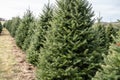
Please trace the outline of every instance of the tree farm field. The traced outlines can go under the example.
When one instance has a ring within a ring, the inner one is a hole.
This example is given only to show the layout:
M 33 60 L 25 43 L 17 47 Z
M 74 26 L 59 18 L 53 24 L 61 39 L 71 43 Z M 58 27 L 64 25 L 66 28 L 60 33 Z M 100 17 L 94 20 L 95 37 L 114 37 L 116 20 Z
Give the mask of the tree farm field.
M 22 51 L 18 50 L 20 49 L 16 47 L 14 40 L 10 35 L 8 31 L 5 29 L 4 28 L 0 36 L 0 80 L 34 80 L 34 76 L 32 75 L 34 75 L 34 71 L 33 67 L 29 64 L 28 65 L 25 61 L 25 56 Z M 28 70 L 28 68 L 31 68 L 31 70 Z

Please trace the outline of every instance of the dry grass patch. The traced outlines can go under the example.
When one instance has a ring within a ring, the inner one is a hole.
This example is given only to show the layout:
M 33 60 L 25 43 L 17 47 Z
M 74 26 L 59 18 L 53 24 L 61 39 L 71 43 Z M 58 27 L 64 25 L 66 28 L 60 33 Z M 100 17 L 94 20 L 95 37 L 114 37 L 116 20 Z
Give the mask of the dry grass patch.
M 4 28 L 0 36 L 0 80 L 35 80 L 35 69 L 31 64 L 27 63 L 26 59 L 26 55 L 16 46 L 14 39 L 10 36 L 9 32 L 5 29 Z
M 0 80 L 14 80 L 12 78 L 13 74 L 12 76 L 13 72 L 12 69 L 14 64 L 15 64 L 14 56 L 11 55 L 12 51 L 12 45 L 11 41 L 12 39 L 7 30 L 5 29 L 3 29 L 3 31 L 1 35 L 0 36 Z

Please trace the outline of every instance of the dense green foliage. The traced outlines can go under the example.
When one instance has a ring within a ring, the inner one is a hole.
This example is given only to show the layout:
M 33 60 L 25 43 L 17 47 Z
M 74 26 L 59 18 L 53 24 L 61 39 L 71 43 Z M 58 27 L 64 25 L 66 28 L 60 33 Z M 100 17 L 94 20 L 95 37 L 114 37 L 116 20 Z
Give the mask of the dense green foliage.
M 37 67 L 37 79 L 40 80 L 91 80 L 92 78 L 96 80 L 103 76 L 102 80 L 116 79 L 114 78 L 104 78 L 103 74 L 108 75 L 109 71 L 113 69 L 114 69 L 114 67 L 108 68 L 104 66 L 109 65 L 111 65 L 115 63 L 117 63 L 117 58 L 114 58 L 120 55 L 116 54 L 120 52 L 118 51 L 119 45 L 118 47 L 119 40 L 114 42 L 114 36 L 116 36 L 117 28 L 115 28 L 112 24 L 104 25 L 105 24 L 101 22 L 102 17 L 98 19 L 98 23 L 94 23 L 94 19 L 92 18 L 94 15 L 93 11 L 91 6 L 87 0 L 57 0 L 55 8 L 53 10 L 53 6 L 49 4 L 44 6 L 43 12 L 40 16 L 39 19 L 35 19 L 35 18 L 31 11 L 29 10 L 24 14 L 23 18 L 15 17 L 5 22 L 4 27 L 7 28 L 10 33 L 15 39 L 18 46 L 26 53 L 28 62 L 32 63 L 33 65 Z M 113 72 L 113 76 L 115 75 L 116 77 L 117 72 Z M 111 43 L 113 44 L 109 50 L 109 47 Z M 104 65 L 101 71 L 101 64 Z M 115 60 L 115 62 L 111 64 L 112 60 Z M 108 73 L 105 73 L 107 69 Z M 118 45 L 113 45 L 115 44 L 113 43 L 117 44 Z M 101 55 L 105 55 L 104 57 Z M 102 64 L 103 62 L 104 60 L 104 64 Z
M 35 30 L 35 33 L 32 37 L 31 43 L 29 49 L 27 50 L 27 54 L 28 56 L 27 57 L 29 62 L 35 65 L 37 65 L 39 53 L 40 53 L 40 48 L 43 47 L 43 43 L 45 40 L 44 36 L 45 36 L 47 30 L 48 32 L 48 28 L 51 27 L 50 22 L 51 20 L 52 22 L 53 10 L 50 5 L 50 4 L 47 5 L 45 5 L 45 9 L 44 7 L 43 13 L 40 17 L 40 19 L 37 23 L 37 26 Z
M 4 23 L 4 27 L 6 27 L 10 33 L 12 37 L 15 37 L 17 29 L 18 29 L 21 19 L 18 17 L 13 17 L 12 19 L 7 21 L 8 22 Z
M 101 65 L 102 69 L 101 69 L 97 72 L 95 76 L 92 80 L 119 80 L 120 78 L 120 30 L 117 37 L 115 40 L 115 44 L 113 44 L 110 46 L 109 53 L 107 56 L 104 56 L 104 64 L 102 63 Z
M 23 50 L 25 51 L 29 48 L 32 37 L 34 35 L 34 31 L 36 27 L 36 23 L 35 22 L 31 22 L 30 21 L 28 30 L 26 34 L 26 38 L 24 40 L 22 47 Z
M 100 22 L 98 22 L 98 23 L 94 25 L 94 28 L 93 26 L 96 36 L 95 35 L 96 39 L 94 41 L 98 43 L 96 43 L 97 45 L 96 50 L 98 51 L 96 52 L 103 53 L 107 54 L 108 52 L 108 51 L 110 44 L 114 42 L 113 37 L 114 36 L 118 35 L 116 33 L 118 30 L 115 28 L 113 28 L 112 24 L 108 24 L 107 26 L 104 25 Z
M 17 31 L 16 32 L 16 37 L 15 37 L 17 45 L 18 45 L 21 49 L 24 43 L 24 41 L 28 34 L 29 26 L 30 28 L 30 23 L 34 22 L 34 17 L 31 11 L 29 10 L 27 10 L 27 11 L 23 17 L 23 19 L 22 19 Z M 23 50 L 25 50 L 24 47 Z
M 59 0 L 58 2 L 57 0 L 57 5 L 58 9 L 57 9 L 55 18 L 52 23 L 52 29 L 50 30 L 49 31 L 46 36 L 46 41 L 43 46 L 44 46 L 41 50 L 39 58 L 38 73 L 38 79 L 41 80 L 90 80 L 96 71 L 96 67 L 95 63 L 98 61 L 95 61 L 96 55 L 94 57 L 93 48 L 93 47 L 91 43 L 93 41 L 91 41 L 94 36 L 91 32 L 91 28 L 93 23 L 93 20 L 91 19 L 93 15 L 93 13 L 91 10 L 91 5 L 85 0 L 73 0 L 75 1 L 69 0 Z
M 2 31 L 2 25 L 0 21 L 0 35 Z
M 9 20 L 4 23 L 4 27 L 10 32 L 11 32 L 12 24 L 12 20 Z
M 18 29 L 20 22 L 21 19 L 18 17 L 14 17 L 12 20 L 12 22 L 11 27 L 12 25 L 10 32 L 12 37 L 15 37 L 17 29 Z

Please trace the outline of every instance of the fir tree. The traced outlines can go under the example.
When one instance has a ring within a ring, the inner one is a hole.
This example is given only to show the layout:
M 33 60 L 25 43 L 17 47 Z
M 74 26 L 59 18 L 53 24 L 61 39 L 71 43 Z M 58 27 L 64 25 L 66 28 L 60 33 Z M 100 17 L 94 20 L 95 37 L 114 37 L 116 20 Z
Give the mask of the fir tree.
M 35 30 L 35 33 L 32 37 L 31 43 L 29 49 L 27 51 L 27 56 L 28 54 L 27 58 L 29 62 L 35 65 L 37 65 L 39 53 L 40 53 L 40 48 L 43 47 L 43 43 L 45 40 L 44 36 L 46 35 L 46 31 L 47 32 L 49 27 L 51 27 L 50 21 L 51 23 L 53 15 L 53 10 L 51 4 L 50 6 L 49 2 L 47 6 L 46 4 L 43 10 L 43 14 L 40 16 L 40 20 L 37 22 L 37 26 Z
M 10 32 L 11 32 L 11 28 L 12 20 L 9 20 L 4 23 L 6 29 Z
M 17 45 L 18 45 L 21 49 L 24 43 L 24 41 L 28 34 L 29 26 L 30 28 L 30 22 L 31 24 L 34 20 L 34 17 L 31 11 L 30 10 L 26 10 L 28 11 L 24 14 L 23 19 L 22 19 L 20 24 L 16 32 L 16 37 L 15 37 Z
M 15 37 L 16 33 L 17 30 L 21 20 L 20 19 L 19 17 L 15 17 L 13 18 L 12 19 L 11 29 L 10 32 L 12 37 Z
M 92 80 L 119 80 L 120 78 L 120 37 L 119 39 L 120 35 L 120 30 L 117 37 L 115 40 L 115 44 L 113 44 L 110 46 L 109 53 L 107 56 L 104 56 L 104 64 L 101 64 L 102 69 L 101 69 L 97 72 L 95 76 Z
M 117 28 L 113 28 L 115 27 L 111 24 L 108 24 L 107 28 L 106 29 L 106 36 L 107 40 L 106 43 L 109 43 L 108 46 L 109 48 L 111 42 L 112 44 L 114 41 L 113 36 L 116 37 L 118 30 Z
M 25 51 L 29 48 L 31 40 L 32 40 L 32 36 L 33 36 L 35 32 L 34 33 L 36 26 L 36 22 L 32 21 L 34 22 L 29 23 L 29 27 L 28 30 L 27 35 L 23 43 L 22 49 Z
M 98 41 L 95 41 L 99 43 L 98 44 L 97 51 L 100 53 L 107 53 L 108 49 L 108 48 L 107 44 L 109 44 L 105 42 L 107 42 L 106 33 L 106 27 L 100 23 L 97 25 L 96 32 L 96 40 Z
M 37 72 L 38 72 L 37 76 L 38 80 L 90 80 L 96 71 L 96 67 L 95 62 L 96 64 L 95 58 L 97 58 L 93 52 L 94 51 L 92 47 L 91 41 L 93 36 L 91 34 L 91 27 L 93 23 L 93 20 L 91 19 L 93 15 L 93 13 L 91 10 L 91 5 L 89 5 L 88 1 L 84 0 L 58 0 L 57 3 L 56 15 L 52 23 L 52 27 L 51 30 L 49 30 L 46 36 L 45 35 L 46 40 L 43 45 L 44 46 L 40 51 L 39 61 L 38 68 Z

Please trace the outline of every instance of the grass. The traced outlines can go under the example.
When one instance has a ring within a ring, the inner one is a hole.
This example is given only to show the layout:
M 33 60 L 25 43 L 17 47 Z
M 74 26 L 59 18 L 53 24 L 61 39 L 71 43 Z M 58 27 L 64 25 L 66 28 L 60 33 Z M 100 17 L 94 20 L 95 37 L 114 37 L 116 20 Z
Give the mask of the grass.
M 23 54 L 24 52 L 17 47 L 15 42 L 13 38 L 12 38 L 7 30 L 3 28 L 3 30 L 0 36 L 0 80 L 35 80 L 35 68 L 28 63 L 26 62 L 26 58 L 25 54 Z M 31 68 L 31 70 L 28 69 Z
M 12 44 L 11 39 L 12 39 L 7 30 L 5 29 L 3 29 L 3 31 L 1 35 L 0 36 L 0 80 L 14 80 L 12 79 L 13 77 L 13 69 L 12 69 L 14 64 L 15 64 L 14 56 L 10 54 L 12 54 Z

